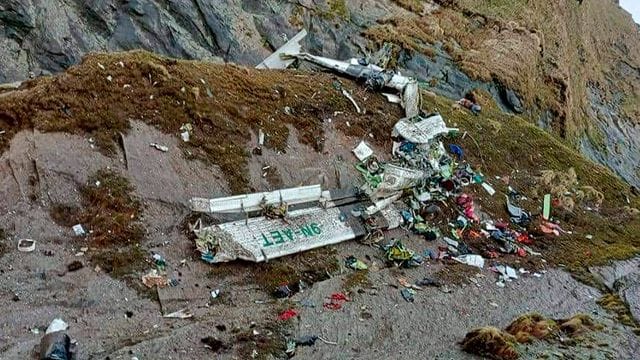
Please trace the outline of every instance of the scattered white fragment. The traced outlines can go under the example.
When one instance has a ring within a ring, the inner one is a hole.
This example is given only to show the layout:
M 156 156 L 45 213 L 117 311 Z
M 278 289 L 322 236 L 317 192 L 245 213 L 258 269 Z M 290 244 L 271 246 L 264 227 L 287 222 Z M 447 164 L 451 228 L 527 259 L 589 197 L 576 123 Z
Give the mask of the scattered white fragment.
M 482 269 L 484 266 L 484 262 L 485 262 L 483 257 L 479 255 L 469 254 L 465 255 L 463 255 L 456 257 L 452 258 L 455 260 L 462 263 Z
M 220 291 L 219 289 L 214 289 L 216 290 L 212 290 L 211 293 L 210 292 L 212 298 L 214 298 L 214 299 L 219 297 Z
M 165 318 L 172 318 L 187 319 L 193 317 L 193 315 L 189 310 L 185 309 L 182 309 L 163 316 Z
M 68 328 L 68 324 L 61 319 L 57 318 L 53 320 L 49 326 L 46 331 L 46 334 L 48 334 L 61 331 L 66 331 Z
M 112 82 L 113 78 L 111 75 L 109 75 L 105 78 L 110 82 Z
M 591 234 L 585 236 L 585 238 L 589 240 L 592 240 L 593 239 L 593 235 L 589 235 Z
M 342 94 L 349 99 L 354 106 L 358 114 L 362 113 L 360 108 L 353 97 L 347 90 L 343 89 L 342 90 Z
M 258 142 L 259 146 L 263 146 L 265 141 L 265 134 L 262 129 L 259 129 L 258 138 Z
M 493 196 L 496 192 L 496 190 L 488 183 L 484 182 L 481 184 L 482 186 L 490 196 Z
M 123 89 L 131 88 L 132 86 L 129 84 L 125 84 L 124 86 L 123 84 Z
M 386 93 L 382 93 L 382 95 L 386 97 L 387 101 L 391 103 L 398 104 L 402 103 L 402 100 L 398 95 Z
M 86 235 L 86 233 L 82 225 L 83 224 L 77 224 L 72 227 L 72 228 L 76 236 L 82 236 Z
M 354 154 L 358 160 L 363 161 L 370 157 L 374 153 L 372 149 L 370 148 L 366 142 L 362 141 L 359 144 L 353 151 Z
M 121 60 L 119 63 L 118 61 L 118 65 L 122 67 L 123 69 L 125 65 L 124 64 Z
M 98 67 L 102 70 L 105 70 L 105 66 L 100 63 L 98 63 Z
M 169 148 L 166 146 L 154 143 L 150 143 L 150 146 L 155 148 L 160 151 L 164 152 L 168 152 Z
M 181 133 L 181 137 L 184 143 L 185 142 L 189 142 L 190 140 L 190 133 L 187 131 L 185 131 Z
M 27 239 L 20 239 L 18 242 L 18 250 L 21 252 L 30 252 L 34 251 L 36 246 L 36 242 L 35 240 Z

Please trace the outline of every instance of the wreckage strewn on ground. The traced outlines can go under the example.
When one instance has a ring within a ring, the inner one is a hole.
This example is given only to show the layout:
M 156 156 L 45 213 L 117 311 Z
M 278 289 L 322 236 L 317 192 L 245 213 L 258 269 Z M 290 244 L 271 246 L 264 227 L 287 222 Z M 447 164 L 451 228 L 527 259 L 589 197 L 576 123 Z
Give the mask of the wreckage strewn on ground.
M 393 141 L 391 161 L 381 161 L 365 141 L 360 142 L 353 151 L 356 159 L 354 166 L 362 174 L 362 183 L 345 190 L 324 190 L 318 185 L 214 199 L 195 198 L 191 200 L 192 211 L 214 214 L 237 214 L 234 221 L 205 227 L 199 219 L 193 229 L 197 237 L 196 246 L 204 260 L 210 263 L 228 262 L 238 259 L 259 262 L 315 248 L 358 238 L 366 238 L 384 250 L 388 260 L 402 266 L 416 266 L 422 264 L 424 255 L 434 258 L 450 258 L 475 267 L 484 268 L 485 257 L 473 253 L 464 240 L 469 236 L 491 239 L 497 244 L 484 251 L 492 257 L 497 251 L 521 256 L 538 255 L 528 246 L 532 241 L 524 228 L 531 220 L 530 215 L 512 203 L 519 197 L 514 189 L 507 197 L 507 209 L 512 216 L 510 225 L 493 221 L 490 215 L 482 212 L 464 189 L 470 186 L 482 186 L 491 197 L 497 192 L 472 165 L 464 162 L 464 151 L 457 145 L 449 143 L 448 152 L 442 140 L 459 136 L 459 129 L 448 127 L 440 114 L 424 114 L 420 109 L 418 83 L 414 80 L 357 59 L 338 61 L 300 52 L 299 43 L 306 33 L 302 32 L 261 64 L 257 68 L 287 68 L 295 59 L 309 62 L 340 74 L 362 80 L 368 90 L 396 89 L 400 94 L 406 117 L 398 120 L 390 135 Z M 418 254 L 406 248 L 396 239 L 384 240 L 384 230 L 401 227 L 430 241 L 441 239 L 446 245 L 436 254 Z M 430 218 L 442 211 L 439 206 L 448 202 L 452 204 L 459 215 L 450 219 L 448 232 L 430 225 Z M 518 277 L 514 269 L 504 265 L 495 264 L 492 269 L 499 274 L 498 286 Z M 346 93 L 357 110 L 357 103 Z M 395 96 L 387 94 L 390 101 Z

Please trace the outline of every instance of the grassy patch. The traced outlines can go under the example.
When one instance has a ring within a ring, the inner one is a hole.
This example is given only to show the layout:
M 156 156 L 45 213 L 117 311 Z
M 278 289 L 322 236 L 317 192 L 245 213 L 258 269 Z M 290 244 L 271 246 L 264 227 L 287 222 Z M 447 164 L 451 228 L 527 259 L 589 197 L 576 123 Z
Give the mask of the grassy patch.
M 295 126 L 299 134 L 299 141 L 319 151 L 323 148 L 323 122 L 337 110 L 352 115 L 354 106 L 331 85 L 335 79 L 331 74 L 322 73 L 314 74 L 292 71 L 262 71 L 238 66 L 175 60 L 141 51 L 124 53 L 87 55 L 80 64 L 57 76 L 32 80 L 23 85 L 24 91 L 16 91 L 0 98 L 0 127 L 7 132 L 0 138 L 0 151 L 6 150 L 12 137 L 20 130 L 34 128 L 44 132 L 59 131 L 91 136 L 105 153 L 115 152 L 118 137 L 129 130 L 129 119 L 141 120 L 179 138 L 182 124 L 190 123 L 193 127 L 190 143 L 179 142 L 188 156 L 220 167 L 233 194 L 248 191 L 248 162 L 251 137 L 261 128 L 266 134 L 266 147 L 280 151 L 286 151 L 290 126 Z M 385 122 L 388 115 L 386 100 L 380 94 L 368 95 L 367 114 L 353 114 L 353 120 Z M 341 80 L 345 87 L 352 89 L 359 86 L 348 80 Z M 295 116 L 286 115 L 283 110 L 287 106 L 295 111 Z M 393 110 L 395 119 L 401 114 L 401 109 Z
M 637 254 L 640 247 L 640 240 L 637 236 L 640 231 L 640 218 L 626 213 L 624 209 L 627 195 L 632 200 L 631 207 L 640 208 L 640 198 L 631 195 L 629 187 L 607 169 L 588 160 L 562 142 L 520 117 L 507 115 L 500 112 L 487 94 L 478 93 L 484 110 L 480 116 L 472 116 L 468 111 L 453 107 L 451 101 L 440 97 L 433 98 L 423 97 L 425 103 L 424 107 L 430 111 L 437 110 L 442 114 L 449 126 L 458 127 L 468 135 L 450 140 L 463 146 L 467 162 L 479 167 L 484 174 L 490 177 L 495 175 L 511 177 L 511 185 L 531 200 L 530 211 L 536 211 L 541 202 L 544 191 L 536 192 L 542 182 L 539 178 L 543 169 L 566 173 L 573 167 L 580 187 L 589 186 L 605 196 L 598 211 L 588 211 L 585 207 L 586 203 L 578 203 L 572 211 L 562 212 L 555 208 L 553 215 L 562 219 L 562 226 L 574 232 L 557 238 L 541 238 L 536 245 L 542 249 L 545 258 L 556 264 L 564 264 L 575 270 L 587 266 L 606 263 L 610 260 L 630 258 Z M 482 206 L 496 217 L 508 218 L 505 208 L 504 198 L 497 195 L 492 198 L 482 195 L 479 200 Z M 506 186 L 492 181 L 499 191 L 506 192 Z M 592 240 L 587 239 L 585 235 L 592 235 Z
M 616 318 L 619 322 L 623 324 L 631 327 L 637 335 L 640 335 L 640 324 L 635 320 L 631 314 L 628 304 L 621 299 L 619 295 L 610 293 L 605 293 L 597 302 L 600 306 L 609 312 L 616 316 Z
M 141 202 L 133 195 L 134 189 L 127 179 L 112 170 L 104 169 L 98 171 L 90 177 L 87 184 L 81 188 L 82 202 L 82 207 L 65 204 L 53 204 L 49 211 L 51 218 L 59 225 L 69 227 L 78 224 L 82 224 L 88 233 L 88 239 L 91 249 L 91 262 L 112 277 L 125 281 L 128 285 L 147 297 L 154 299 L 158 298 L 156 292 L 143 286 L 138 277 L 139 273 L 146 269 L 148 265 L 146 261 L 147 253 L 139 246 L 144 237 L 145 231 L 140 222 L 143 210 Z
M 409 11 L 417 13 L 421 13 L 423 11 L 424 7 L 424 6 L 421 0 L 393 0 L 393 3 L 394 2 L 403 8 Z
M 604 329 L 601 325 L 595 323 L 588 315 L 578 314 L 568 319 L 549 319 L 539 314 L 524 314 L 513 321 L 504 331 L 494 327 L 484 327 L 476 329 L 468 333 L 460 344 L 463 350 L 470 353 L 493 359 L 504 360 L 514 360 L 520 357 L 519 350 L 523 349 L 518 344 L 527 344 L 539 340 L 552 341 L 560 339 L 565 346 L 572 344 L 566 340 L 567 336 L 573 341 L 578 341 L 580 336 L 591 331 Z
M 363 289 L 371 287 L 373 285 L 368 276 L 368 270 L 360 270 L 356 271 L 353 271 L 346 276 L 343 282 L 343 291 L 348 292 L 358 288 Z

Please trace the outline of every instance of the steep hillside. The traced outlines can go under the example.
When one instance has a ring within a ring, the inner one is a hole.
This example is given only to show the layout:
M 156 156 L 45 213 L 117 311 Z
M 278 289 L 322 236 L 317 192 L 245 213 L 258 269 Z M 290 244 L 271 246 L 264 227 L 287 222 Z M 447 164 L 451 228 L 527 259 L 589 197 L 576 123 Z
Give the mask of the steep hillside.
M 79 61 L 86 52 L 124 50 L 139 48 L 179 58 L 210 60 L 226 60 L 246 65 L 254 65 L 303 27 L 310 31 L 304 45 L 309 52 L 336 58 L 365 56 L 391 67 L 397 67 L 421 79 L 426 87 L 450 98 L 458 98 L 477 88 L 489 91 L 504 111 L 524 113 L 541 127 L 551 131 L 591 158 L 608 166 L 631 184 L 640 186 L 639 161 L 636 155 L 640 150 L 639 110 L 640 106 L 640 39 L 638 27 L 615 1 L 538 0 L 492 1 L 468 0 L 339 0 L 259 1 L 235 0 L 222 2 L 137 0 L 133 1 L 49 1 L 13 0 L 0 5 L 0 82 L 8 82 L 62 70 Z

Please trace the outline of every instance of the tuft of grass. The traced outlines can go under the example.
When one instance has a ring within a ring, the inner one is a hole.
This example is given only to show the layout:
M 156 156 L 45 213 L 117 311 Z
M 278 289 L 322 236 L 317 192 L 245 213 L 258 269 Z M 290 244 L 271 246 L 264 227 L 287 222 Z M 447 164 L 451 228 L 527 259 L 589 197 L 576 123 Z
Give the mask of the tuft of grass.
M 463 350 L 466 352 L 480 356 L 498 360 L 514 360 L 520 358 L 516 346 L 517 342 L 515 337 L 495 327 L 482 327 L 474 330 L 468 333 L 460 344 Z
M 636 334 L 640 335 L 640 325 L 633 317 L 630 311 L 628 304 L 621 299 L 619 295 L 611 293 L 606 293 L 597 301 L 598 305 L 599 305 L 609 312 L 616 316 L 616 318 L 619 322 L 632 328 Z
M 118 174 L 114 170 L 102 169 L 90 177 L 87 185 L 82 188 L 83 208 L 80 216 L 81 222 L 91 231 L 90 239 L 95 246 L 114 246 L 140 243 L 143 238 L 145 232 L 139 222 L 142 216 L 142 203 L 133 195 L 134 189 L 127 179 Z
M 346 276 L 343 282 L 343 291 L 348 292 L 356 288 L 360 288 L 362 289 L 371 287 L 373 285 L 368 276 L 369 270 L 358 270 L 350 273 Z
M 417 13 L 421 13 L 424 9 L 424 5 L 422 4 L 421 0 L 393 0 L 393 3 L 394 2 L 403 8 L 409 11 Z

